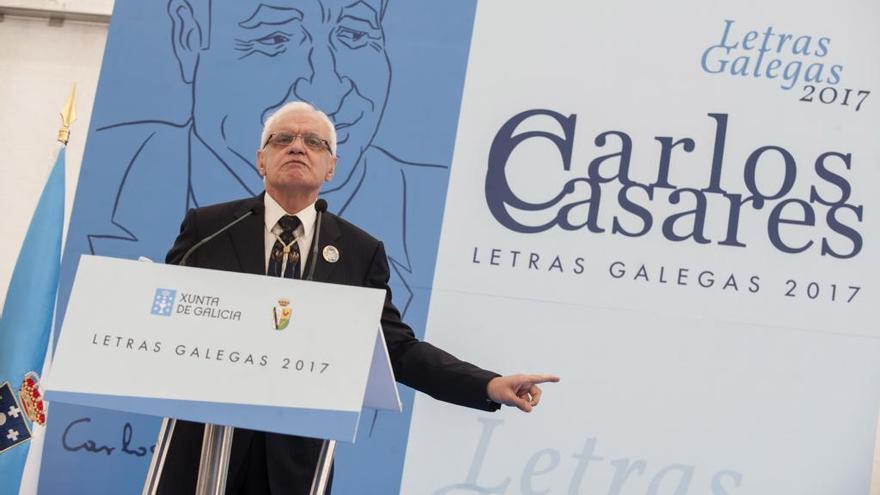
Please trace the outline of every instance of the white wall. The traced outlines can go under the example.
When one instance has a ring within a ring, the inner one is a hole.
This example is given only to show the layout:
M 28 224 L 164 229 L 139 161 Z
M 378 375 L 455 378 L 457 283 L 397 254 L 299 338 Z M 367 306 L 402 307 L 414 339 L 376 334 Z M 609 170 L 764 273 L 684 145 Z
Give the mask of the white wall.
M 4 218 L 0 225 L 0 309 L 4 302 L 10 277 L 30 220 L 51 165 L 49 161 L 60 125 L 59 113 L 73 84 L 77 85 L 77 120 L 72 126 L 67 158 L 67 214 L 69 218 L 107 34 L 107 24 L 66 21 L 61 25 L 50 25 L 48 19 L 21 17 L 6 15 L 0 23 L 0 210 Z M 84 13 L 110 15 L 113 0 L 53 1 L 2 0 L 0 7 L 19 7 L 33 9 L 50 9 L 56 12 Z
M 27 9 L 67 13 L 80 14 L 87 14 L 110 15 L 113 7 L 113 0 L 1 0 L 0 7 L 20 8 Z

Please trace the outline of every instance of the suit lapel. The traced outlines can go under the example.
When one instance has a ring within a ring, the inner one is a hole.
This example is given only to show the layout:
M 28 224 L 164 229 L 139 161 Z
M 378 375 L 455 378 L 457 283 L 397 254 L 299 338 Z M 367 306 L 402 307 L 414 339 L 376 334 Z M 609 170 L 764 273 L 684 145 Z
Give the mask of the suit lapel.
M 315 254 L 317 258 L 313 261 L 316 263 L 313 281 L 328 282 L 332 273 L 345 255 L 345 253 L 339 252 L 339 260 L 333 263 L 328 262 L 324 256 L 324 249 L 328 246 L 332 246 L 338 250 L 336 242 L 340 236 L 340 231 L 337 218 L 335 215 L 326 212 L 322 214 L 321 226 L 319 234 L 319 247 L 316 253 L 312 252 L 310 255 Z M 309 265 L 313 260 L 309 260 Z
M 265 208 L 262 194 L 258 196 L 244 201 L 235 213 L 235 218 L 245 213 L 253 207 L 254 213 L 228 232 L 233 244 L 235 252 L 239 262 L 241 272 L 261 275 L 265 275 L 265 243 L 264 238 Z

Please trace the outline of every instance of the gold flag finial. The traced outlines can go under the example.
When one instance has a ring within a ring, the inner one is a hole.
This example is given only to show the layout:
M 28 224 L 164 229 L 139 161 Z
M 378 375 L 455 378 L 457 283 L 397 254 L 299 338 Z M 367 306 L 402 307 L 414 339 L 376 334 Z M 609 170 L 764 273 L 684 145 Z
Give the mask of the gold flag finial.
M 69 139 L 69 129 L 71 125 L 76 119 L 75 101 L 76 89 L 76 85 L 75 82 L 61 112 L 62 126 L 58 133 L 58 141 L 66 145 Z

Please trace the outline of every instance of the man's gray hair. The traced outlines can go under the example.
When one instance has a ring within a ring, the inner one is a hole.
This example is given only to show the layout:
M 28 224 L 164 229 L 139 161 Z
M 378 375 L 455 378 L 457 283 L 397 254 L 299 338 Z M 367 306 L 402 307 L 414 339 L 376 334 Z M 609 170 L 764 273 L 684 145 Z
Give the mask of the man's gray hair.
M 328 140 L 330 145 L 331 154 L 336 157 L 337 141 L 337 136 L 334 124 L 326 114 L 308 103 L 299 101 L 289 102 L 284 105 L 271 114 L 265 121 L 261 135 L 260 148 L 264 147 L 270 135 L 270 130 L 275 122 L 282 117 L 289 114 L 307 112 L 316 114 L 326 124 L 329 134 Z

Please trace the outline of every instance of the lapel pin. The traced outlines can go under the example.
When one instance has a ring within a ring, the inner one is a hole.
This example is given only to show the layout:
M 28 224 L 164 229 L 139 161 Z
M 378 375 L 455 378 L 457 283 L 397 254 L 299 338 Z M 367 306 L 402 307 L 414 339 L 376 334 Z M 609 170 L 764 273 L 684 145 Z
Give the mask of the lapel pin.
M 336 247 L 331 245 L 326 245 L 322 251 L 323 257 L 327 262 L 332 263 L 336 263 L 339 259 L 339 252 Z

